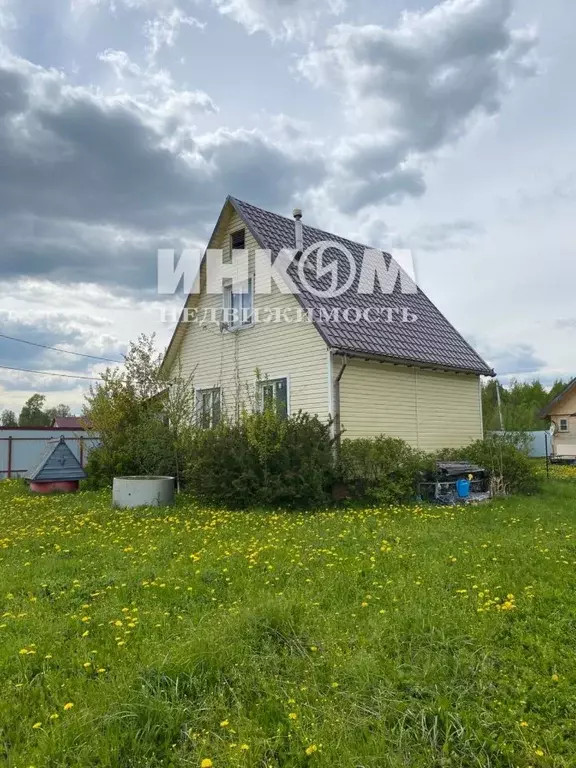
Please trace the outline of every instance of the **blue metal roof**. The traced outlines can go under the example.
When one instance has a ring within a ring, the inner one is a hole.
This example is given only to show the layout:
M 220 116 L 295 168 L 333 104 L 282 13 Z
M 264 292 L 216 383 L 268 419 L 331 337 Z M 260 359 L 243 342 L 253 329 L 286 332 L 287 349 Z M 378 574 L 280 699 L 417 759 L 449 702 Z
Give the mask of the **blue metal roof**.
M 39 463 L 36 468 L 28 472 L 25 476 L 27 479 L 38 482 L 65 481 L 71 481 L 85 479 L 86 473 L 66 443 L 63 435 L 59 440 L 50 440 L 46 449 Z

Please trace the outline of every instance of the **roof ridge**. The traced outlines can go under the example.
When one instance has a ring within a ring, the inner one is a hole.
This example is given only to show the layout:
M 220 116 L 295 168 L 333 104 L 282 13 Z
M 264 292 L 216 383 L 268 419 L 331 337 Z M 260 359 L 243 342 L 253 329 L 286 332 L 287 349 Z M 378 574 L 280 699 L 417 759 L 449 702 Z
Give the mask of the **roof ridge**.
M 349 238 L 311 225 L 302 220 L 303 227 L 323 235 L 327 235 L 329 238 L 342 240 L 353 245 L 372 250 L 379 250 L 389 255 L 389 252 L 381 248 L 376 248 L 376 246 L 370 246 L 357 240 L 353 240 Z M 287 216 L 269 210 L 232 196 L 229 196 L 230 201 L 241 204 L 239 206 L 246 206 L 257 210 L 268 215 L 277 217 L 289 223 L 293 223 L 294 220 Z

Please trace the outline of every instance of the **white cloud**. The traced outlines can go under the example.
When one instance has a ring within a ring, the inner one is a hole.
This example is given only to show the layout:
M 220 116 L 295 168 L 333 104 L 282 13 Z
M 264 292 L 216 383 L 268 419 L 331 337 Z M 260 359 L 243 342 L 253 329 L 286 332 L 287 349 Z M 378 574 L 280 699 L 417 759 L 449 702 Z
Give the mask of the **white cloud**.
M 126 52 L 109 49 L 99 54 L 99 59 L 112 67 L 120 86 L 115 93 L 116 100 L 142 114 L 155 129 L 174 144 L 180 146 L 182 141 L 187 141 L 194 126 L 195 117 L 204 113 L 217 113 L 217 107 L 209 96 L 204 91 L 176 88 L 170 73 L 151 64 L 144 69 L 130 59 Z
M 194 17 L 185 15 L 180 8 L 174 7 L 170 11 L 158 14 L 155 18 L 147 20 L 144 26 L 144 33 L 149 42 L 147 51 L 149 59 L 153 61 L 156 57 L 163 47 L 172 47 L 175 45 L 182 26 L 194 27 L 203 31 L 206 25 Z
M 4 29 L 7 30 L 13 30 L 17 28 L 16 20 L 13 14 L 5 8 L 2 7 L 2 2 L 0 2 L 0 30 Z
M 222 14 L 227 15 L 244 26 L 250 34 L 260 31 L 266 32 L 274 39 L 308 38 L 312 35 L 322 14 L 337 15 L 343 12 L 346 6 L 346 0 L 210 0 Z
M 335 158 L 337 178 L 334 183 L 334 194 L 338 205 L 351 211 L 384 200 L 397 202 L 407 195 L 421 195 L 425 188 L 421 169 L 423 161 L 467 133 L 479 118 L 498 114 L 505 96 L 519 80 L 532 76 L 537 72 L 535 57 L 536 34 L 532 28 L 516 29 L 511 26 L 512 0 L 445 0 L 428 12 L 404 13 L 396 27 L 339 25 L 330 30 L 324 46 L 312 49 L 300 62 L 299 70 L 316 85 L 330 87 L 343 96 L 349 122 L 354 128 L 354 133 L 342 139 Z

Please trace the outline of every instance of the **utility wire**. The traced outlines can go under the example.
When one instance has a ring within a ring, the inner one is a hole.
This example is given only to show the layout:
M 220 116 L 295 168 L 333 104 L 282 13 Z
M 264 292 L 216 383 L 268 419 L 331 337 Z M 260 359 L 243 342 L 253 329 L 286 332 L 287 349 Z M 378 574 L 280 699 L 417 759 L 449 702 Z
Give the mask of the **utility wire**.
M 0 369 L 10 370 L 35 374 L 42 375 L 62 377 L 75 379 L 79 379 L 95 381 L 99 381 L 101 379 L 98 377 L 90 377 L 86 376 L 60 373 L 34 370 L 14 367 L 2 365 L 0 365 Z
M 18 338 L 12 337 L 2 333 L 0 333 L 0 337 L 10 340 L 42 348 L 56 351 L 67 354 L 113 363 L 119 364 L 123 361 L 109 359 L 107 358 L 76 352 L 34 342 Z

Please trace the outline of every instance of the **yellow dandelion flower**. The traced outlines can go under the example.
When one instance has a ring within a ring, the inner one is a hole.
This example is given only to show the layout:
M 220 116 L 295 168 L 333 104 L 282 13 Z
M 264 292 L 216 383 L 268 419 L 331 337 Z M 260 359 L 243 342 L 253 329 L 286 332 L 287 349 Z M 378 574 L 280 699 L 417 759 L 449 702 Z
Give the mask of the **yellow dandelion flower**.
M 528 723 L 525 721 L 521 721 L 520 724 L 521 727 L 528 727 Z
M 297 713 L 292 712 L 287 716 L 292 720 L 296 720 L 298 716 Z
M 66 712 L 67 711 L 71 710 L 74 706 L 75 705 L 71 702 L 69 702 L 65 704 L 63 708 Z
M 35 722 L 32 727 L 33 729 L 37 729 L 41 728 L 42 724 L 41 722 Z
M 310 756 L 319 750 L 316 744 L 311 744 L 311 745 L 307 747 L 305 751 L 308 756 Z
M 201 762 L 200 764 L 201 768 L 212 768 L 213 764 L 212 760 L 208 758 L 204 758 Z
M 249 749 L 249 745 L 244 743 L 244 744 L 241 745 L 240 748 L 241 751 L 248 751 Z
M 559 676 L 557 674 L 553 674 L 551 677 L 552 681 L 557 682 L 559 681 Z
M 544 754 L 543 750 L 539 749 L 536 749 L 534 754 L 540 757 L 544 756 Z
M 59 718 L 59 715 L 56 713 L 54 713 L 50 715 L 50 719 L 53 720 L 55 720 Z
M 220 722 L 220 727 L 225 728 L 229 725 L 229 720 L 226 719 Z

